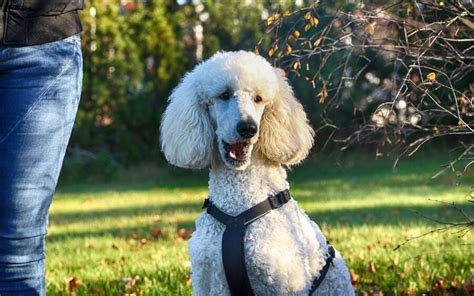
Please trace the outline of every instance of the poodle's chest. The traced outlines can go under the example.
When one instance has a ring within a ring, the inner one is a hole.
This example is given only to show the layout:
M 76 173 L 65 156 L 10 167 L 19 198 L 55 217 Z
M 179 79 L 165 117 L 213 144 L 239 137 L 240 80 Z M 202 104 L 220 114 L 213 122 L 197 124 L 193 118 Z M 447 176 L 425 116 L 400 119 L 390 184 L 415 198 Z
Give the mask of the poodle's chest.
M 291 209 L 297 205 L 288 205 L 288 206 L 272 212 L 251 224 L 246 231 L 244 245 L 245 263 L 251 284 L 256 293 L 260 288 L 268 292 L 268 288 L 275 289 L 283 288 L 288 291 L 301 291 L 308 288 L 314 276 L 321 268 L 324 263 L 324 258 L 316 232 L 320 229 L 306 217 Z M 225 229 L 223 225 L 216 221 L 207 214 L 203 214 L 196 223 L 197 228 L 189 243 L 191 259 L 193 266 L 210 266 L 210 271 L 224 275 L 222 260 L 222 235 Z

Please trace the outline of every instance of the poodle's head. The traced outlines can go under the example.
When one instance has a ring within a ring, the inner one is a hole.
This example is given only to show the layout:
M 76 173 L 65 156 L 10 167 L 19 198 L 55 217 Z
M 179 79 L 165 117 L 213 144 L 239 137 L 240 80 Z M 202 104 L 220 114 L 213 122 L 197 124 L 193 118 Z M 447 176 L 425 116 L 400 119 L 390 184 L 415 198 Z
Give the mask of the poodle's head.
M 306 157 L 313 143 L 313 132 L 301 105 L 294 96 L 291 88 L 279 69 L 274 68 L 262 57 L 250 52 L 239 51 L 218 53 L 208 60 L 198 65 L 194 70 L 187 74 L 173 92 L 161 123 L 161 133 L 162 149 L 169 162 L 177 166 L 188 168 L 202 168 L 210 164 L 212 158 L 217 156 L 230 168 L 243 171 L 249 164 L 253 153 L 271 162 L 287 165 L 296 164 Z

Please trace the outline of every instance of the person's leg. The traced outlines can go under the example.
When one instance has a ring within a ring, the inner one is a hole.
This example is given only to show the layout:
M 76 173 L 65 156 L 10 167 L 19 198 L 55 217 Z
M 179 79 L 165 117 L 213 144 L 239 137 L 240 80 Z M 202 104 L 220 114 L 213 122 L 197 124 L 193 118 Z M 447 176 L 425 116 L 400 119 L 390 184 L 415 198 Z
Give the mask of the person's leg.
M 44 238 L 47 232 L 48 210 L 54 193 L 63 159 L 74 121 L 80 96 L 82 83 L 82 59 L 79 36 L 74 36 L 64 40 L 41 45 L 15 48 L 0 47 L 0 295 L 45 295 L 44 262 Z

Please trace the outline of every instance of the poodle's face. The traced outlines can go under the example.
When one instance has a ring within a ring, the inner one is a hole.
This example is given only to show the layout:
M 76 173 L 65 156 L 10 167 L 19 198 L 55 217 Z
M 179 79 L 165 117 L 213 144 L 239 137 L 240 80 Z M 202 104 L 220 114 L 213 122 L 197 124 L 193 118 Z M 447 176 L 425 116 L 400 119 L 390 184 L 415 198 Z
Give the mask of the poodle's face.
M 254 145 L 258 140 L 261 121 L 267 106 L 271 106 L 278 91 L 278 77 L 272 67 L 262 58 L 252 55 L 250 56 L 234 56 L 211 59 L 206 66 L 206 82 L 202 82 L 207 86 L 201 90 L 201 97 L 207 104 L 210 118 L 215 130 L 215 137 L 219 156 L 228 167 L 239 170 L 245 169 L 249 165 Z
M 220 157 L 227 166 L 237 169 L 243 169 L 249 164 L 253 146 L 258 139 L 258 131 L 260 123 L 265 107 L 265 103 L 262 97 L 253 90 L 233 90 L 229 88 L 215 98 L 209 108 L 211 119 L 216 128 L 216 139 Z
M 229 168 L 242 170 L 249 166 L 253 152 L 273 162 L 289 165 L 299 162 L 306 156 L 313 142 L 312 138 L 313 134 L 301 105 L 294 97 L 291 88 L 278 69 L 274 68 L 262 57 L 250 52 L 221 52 L 196 67 L 192 72 L 188 73 L 170 97 L 170 103 L 163 116 L 161 127 L 162 149 L 169 162 L 178 166 L 189 168 L 201 168 L 209 165 L 214 156 L 218 156 Z

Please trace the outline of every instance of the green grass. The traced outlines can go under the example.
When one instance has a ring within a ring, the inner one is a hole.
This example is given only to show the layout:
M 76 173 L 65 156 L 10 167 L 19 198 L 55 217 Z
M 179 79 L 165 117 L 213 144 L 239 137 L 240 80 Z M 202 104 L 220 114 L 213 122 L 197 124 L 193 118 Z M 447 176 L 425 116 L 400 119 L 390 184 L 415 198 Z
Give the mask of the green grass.
M 356 287 L 359 294 L 376 294 L 379 290 L 388 295 L 407 293 L 446 292 L 463 295 L 462 286 L 474 272 L 473 235 L 469 234 L 460 239 L 453 231 L 437 233 L 409 242 L 398 250 L 392 250 L 399 244 L 412 237 L 417 236 L 441 226 L 422 217 L 420 213 L 439 220 L 458 221 L 462 218 L 448 203 L 454 202 L 468 214 L 474 215 L 474 204 L 468 202 L 468 195 L 473 189 L 469 184 L 474 184 L 473 176 L 466 176 L 458 186 L 449 175 L 444 175 L 434 180 L 430 178 L 443 162 L 428 158 L 404 161 L 393 171 L 388 161 L 345 160 L 346 168 L 310 161 L 290 172 L 291 191 L 296 200 L 319 225 L 344 257 L 350 269 L 357 278 Z M 190 266 L 187 250 L 186 231 L 180 229 L 192 230 L 202 202 L 207 192 L 207 177 L 205 172 L 192 172 L 168 168 L 161 170 L 143 168 L 139 171 L 130 170 L 118 178 L 124 181 L 108 184 L 61 186 L 51 207 L 49 234 L 47 240 L 47 288 L 49 296 L 74 292 L 79 295 L 191 295 Z

